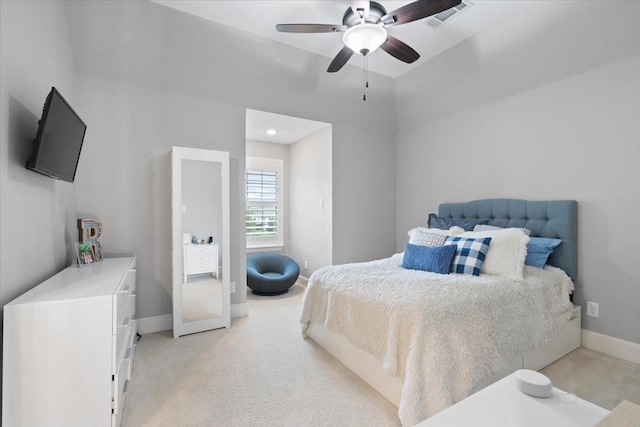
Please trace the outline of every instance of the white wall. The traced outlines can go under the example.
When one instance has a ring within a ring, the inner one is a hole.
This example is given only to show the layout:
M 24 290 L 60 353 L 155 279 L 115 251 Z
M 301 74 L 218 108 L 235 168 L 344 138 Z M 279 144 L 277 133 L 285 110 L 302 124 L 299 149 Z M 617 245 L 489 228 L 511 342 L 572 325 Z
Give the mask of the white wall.
M 301 275 L 308 278 L 317 269 L 332 264 L 333 254 L 333 220 L 334 210 L 332 172 L 332 128 L 329 126 L 292 144 L 290 148 L 290 229 L 288 254 L 300 264 Z M 304 267 L 304 261 L 307 261 L 307 268 Z
M 349 65 L 336 74 L 324 73 L 329 59 L 181 13 L 150 2 L 70 2 L 66 4 L 74 48 L 82 110 L 87 112 L 88 136 L 85 161 L 77 171 L 82 184 L 77 187 L 78 211 L 93 214 L 104 222 L 103 245 L 107 253 L 134 253 L 138 258 L 138 315 L 142 318 L 171 313 L 170 274 L 169 149 L 173 145 L 229 151 L 231 159 L 232 270 L 230 279 L 237 283 L 237 292 L 232 295 L 232 304 L 244 303 L 246 285 L 244 223 L 245 111 L 249 108 L 325 122 L 333 124 L 333 200 L 334 206 L 333 261 L 339 263 L 374 259 L 393 251 L 395 216 L 394 203 L 395 109 L 393 80 L 370 73 L 371 89 L 366 104 L 361 99 L 361 70 Z M 386 197 L 384 205 L 379 202 L 380 194 Z
M 69 265 L 75 255 L 71 245 L 78 240 L 75 188 L 73 184 L 54 180 L 25 169 L 25 164 L 30 155 L 45 99 L 52 86 L 57 87 L 82 118 L 84 111 L 76 105 L 75 78 L 70 40 L 66 28 L 66 18 L 60 2 L 2 2 L 0 4 L 0 252 L 0 307 Z M 2 343 L 0 330 L 0 352 Z
M 584 307 L 587 300 L 600 303 L 599 319 L 587 317 L 583 308 L 583 328 L 640 344 L 640 278 L 638 271 L 640 228 L 640 143 L 640 24 L 640 2 L 619 2 L 615 14 L 605 6 L 610 2 L 587 2 L 585 8 L 563 22 L 561 27 L 550 26 L 536 38 L 527 40 L 529 50 L 512 56 L 510 50 L 481 62 L 470 52 L 490 49 L 493 43 L 508 36 L 510 26 L 525 22 L 523 16 L 479 34 L 398 80 L 397 197 L 396 249 L 402 249 L 408 228 L 425 224 L 427 213 L 436 211 L 439 203 L 498 197 L 509 197 L 535 200 L 550 199 L 577 199 L 579 206 L 579 253 L 577 285 L 574 301 Z M 457 79 L 455 85 L 441 86 L 453 74 L 443 66 L 443 62 L 470 76 L 471 82 Z M 526 54 L 536 55 L 536 63 L 546 64 L 546 71 L 527 71 Z M 594 28 L 602 39 L 594 40 Z M 560 33 L 569 37 L 554 39 Z

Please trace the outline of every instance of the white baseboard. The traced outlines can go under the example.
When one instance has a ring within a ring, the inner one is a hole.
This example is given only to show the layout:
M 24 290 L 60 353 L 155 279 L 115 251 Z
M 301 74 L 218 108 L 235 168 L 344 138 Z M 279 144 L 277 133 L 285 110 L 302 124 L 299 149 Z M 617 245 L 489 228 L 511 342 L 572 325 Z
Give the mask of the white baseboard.
M 593 332 L 588 330 L 582 329 L 582 347 L 603 353 L 625 360 L 638 364 L 640 364 L 640 344 Z
M 241 317 L 245 317 L 249 315 L 249 308 L 248 303 L 244 303 L 231 305 L 230 310 L 230 316 L 232 319 Z
M 173 326 L 172 319 L 172 315 L 166 315 L 144 318 L 136 319 L 137 323 L 137 330 L 141 335 L 165 331 L 172 330 Z M 243 303 L 239 304 L 235 304 L 230 306 L 230 315 L 231 319 L 248 316 L 249 312 L 249 307 L 247 303 Z
M 298 278 L 299 279 L 295 282 L 306 288 L 307 287 L 309 280 L 307 277 L 300 275 Z
M 141 335 L 152 333 L 160 332 L 172 329 L 172 315 L 164 315 L 160 316 L 136 319 L 137 323 L 137 330 Z

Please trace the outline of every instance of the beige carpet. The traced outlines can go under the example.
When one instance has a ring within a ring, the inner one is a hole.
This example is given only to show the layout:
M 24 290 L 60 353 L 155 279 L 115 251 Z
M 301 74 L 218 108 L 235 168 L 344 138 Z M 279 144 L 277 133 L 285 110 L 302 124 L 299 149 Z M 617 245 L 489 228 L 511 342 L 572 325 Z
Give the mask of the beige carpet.
M 310 340 L 304 340 L 300 334 L 299 320 L 303 288 L 296 284 L 288 294 L 272 297 L 248 296 L 250 316 L 233 320 L 230 329 L 211 331 L 173 339 L 170 332 L 145 335 L 138 344 L 131 383 L 129 387 L 122 425 L 126 427 L 157 426 L 399 426 L 396 408 Z M 640 366 L 584 349 L 580 349 L 542 370 L 556 386 L 609 409 L 624 399 L 640 404 Z
M 623 399 L 640 405 L 640 365 L 636 364 L 585 348 L 581 348 L 560 359 L 540 371 L 551 379 L 555 387 L 575 393 L 579 397 L 610 410 L 619 404 Z
M 222 281 L 210 275 L 197 276 L 190 277 L 188 282 L 182 284 L 183 300 L 182 306 L 183 318 L 183 322 L 188 322 L 214 318 L 222 316 Z

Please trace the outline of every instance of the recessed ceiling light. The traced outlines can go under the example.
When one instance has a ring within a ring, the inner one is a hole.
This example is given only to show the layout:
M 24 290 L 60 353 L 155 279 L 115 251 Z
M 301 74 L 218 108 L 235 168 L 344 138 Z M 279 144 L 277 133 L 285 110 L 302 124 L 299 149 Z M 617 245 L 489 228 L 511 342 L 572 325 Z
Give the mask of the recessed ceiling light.
M 270 129 L 266 130 L 266 132 L 268 135 L 276 135 L 277 133 L 278 132 L 274 129 Z

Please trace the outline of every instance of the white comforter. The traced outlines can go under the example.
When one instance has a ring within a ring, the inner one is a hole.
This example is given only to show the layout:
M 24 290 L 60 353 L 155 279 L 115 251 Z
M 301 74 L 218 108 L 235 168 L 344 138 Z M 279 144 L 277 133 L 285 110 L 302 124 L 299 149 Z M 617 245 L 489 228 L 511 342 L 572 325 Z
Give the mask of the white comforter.
M 310 321 L 324 323 L 326 327 L 342 334 L 355 346 L 370 353 L 382 362 L 385 372 L 404 379 L 398 414 L 403 426 L 412 426 L 469 395 L 471 389 L 483 379 L 504 369 L 510 360 L 531 348 L 546 345 L 570 318 L 572 305 L 567 296 L 573 288 L 571 280 L 562 270 L 549 266 L 544 270 L 525 266 L 525 282 L 520 282 L 496 276 L 442 275 L 400 268 L 402 253 L 389 258 L 371 262 L 327 267 L 317 271 L 311 277 L 305 294 L 301 321 L 304 336 Z

